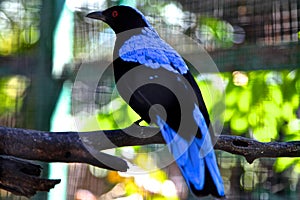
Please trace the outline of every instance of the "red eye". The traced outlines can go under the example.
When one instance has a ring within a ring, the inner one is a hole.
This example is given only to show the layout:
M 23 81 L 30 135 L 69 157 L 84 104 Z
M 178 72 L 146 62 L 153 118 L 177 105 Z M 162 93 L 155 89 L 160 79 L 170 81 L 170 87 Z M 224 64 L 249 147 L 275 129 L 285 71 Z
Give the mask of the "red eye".
M 114 18 L 118 16 L 119 15 L 118 11 L 113 11 L 112 13 L 112 17 L 114 17 Z

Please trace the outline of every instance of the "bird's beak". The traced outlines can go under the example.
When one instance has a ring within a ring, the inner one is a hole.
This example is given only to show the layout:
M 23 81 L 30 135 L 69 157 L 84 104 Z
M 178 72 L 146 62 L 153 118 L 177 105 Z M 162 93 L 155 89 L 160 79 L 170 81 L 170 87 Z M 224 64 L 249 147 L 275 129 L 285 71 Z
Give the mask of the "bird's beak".
M 101 11 L 95 11 L 97 12 L 92 12 L 86 15 L 86 17 L 94 19 L 103 20 L 101 21 L 106 21 L 106 19 L 104 15 L 103 15 Z

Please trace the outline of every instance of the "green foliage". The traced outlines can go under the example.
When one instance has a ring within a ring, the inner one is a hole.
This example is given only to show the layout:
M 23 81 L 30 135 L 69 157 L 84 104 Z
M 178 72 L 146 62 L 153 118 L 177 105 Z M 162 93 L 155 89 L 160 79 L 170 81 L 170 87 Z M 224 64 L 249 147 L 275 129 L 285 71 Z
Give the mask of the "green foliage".
M 228 83 L 226 89 L 226 106 L 225 123 L 229 126 L 233 133 L 253 137 L 259 141 L 266 142 L 273 140 L 283 139 L 285 141 L 290 140 L 294 140 L 299 137 L 300 130 L 299 121 L 296 115 L 296 112 L 299 107 L 299 93 L 297 89 L 297 85 L 299 81 L 299 71 L 283 71 L 279 72 L 269 71 L 256 71 L 254 72 L 241 72 L 227 73 L 223 74 L 224 80 Z
M 9 55 L 18 52 L 23 51 L 35 45 L 38 41 L 40 36 L 39 23 L 39 12 L 40 0 L 35 0 L 21 1 L 17 0 L 7 1 L 0 1 L 0 55 Z
M 201 17 L 198 22 L 200 27 L 199 34 L 200 40 L 206 43 L 213 42 L 214 42 L 216 46 L 224 48 L 228 48 L 232 46 L 233 44 L 234 30 L 232 26 L 232 25 L 227 22 L 226 21 L 211 17 Z
M 28 86 L 28 80 L 26 77 L 20 76 L 10 76 L 8 77 L 4 77 L 0 79 L 0 103 L 1 101 L 0 108 L 0 117 L 5 114 L 18 112 L 21 108 L 25 91 Z
M 235 134 L 251 137 L 263 142 L 268 142 L 274 140 L 281 140 L 285 141 L 300 140 L 300 120 L 296 113 L 299 112 L 299 101 L 300 95 L 299 85 L 300 75 L 299 70 L 289 71 L 279 71 L 281 72 L 269 71 L 241 72 L 228 73 L 222 74 L 226 82 L 228 82 L 226 89 L 226 106 L 225 123 L 229 126 L 231 131 Z M 274 166 L 275 172 L 282 172 L 292 166 L 294 166 L 293 170 L 297 173 L 300 173 L 300 160 L 297 158 L 278 158 Z
M 294 164 L 298 164 L 295 166 L 295 170 L 299 170 L 298 167 L 299 169 L 300 162 L 300 158 L 291 158 L 281 157 L 283 158 L 278 158 L 275 163 L 274 168 L 277 173 L 280 173 L 284 171 L 288 168 L 294 165 Z M 300 173 L 300 171 L 297 172 Z

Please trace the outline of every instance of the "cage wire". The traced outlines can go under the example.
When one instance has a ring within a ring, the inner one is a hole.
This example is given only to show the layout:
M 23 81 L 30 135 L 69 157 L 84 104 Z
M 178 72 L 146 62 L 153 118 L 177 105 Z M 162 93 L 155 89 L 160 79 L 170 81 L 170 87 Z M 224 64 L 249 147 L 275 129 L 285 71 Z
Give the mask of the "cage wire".
M 31 59 L 28 57 L 24 56 L 23 52 L 32 49 L 39 39 L 39 28 L 37 16 L 38 16 L 39 6 L 42 2 L 39 0 L 31 0 L 27 1 L 17 0 L 11 1 L 0 1 L 0 79 L 0 125 L 8 127 L 24 127 L 28 119 L 23 114 L 26 109 L 24 109 L 24 105 L 25 105 L 31 78 L 30 76 L 30 72 L 25 69 L 29 69 L 28 65 L 32 64 Z M 28 198 L 12 195 L 10 192 L 0 189 L 0 199 L 15 200 L 23 200 Z
M 299 1 L 272 1 L 264 2 L 255 0 L 249 1 L 229 1 L 216 0 L 213 1 L 137 1 L 137 7 L 142 11 L 153 25 L 158 29 L 162 27 L 183 32 L 204 46 L 208 51 L 212 52 L 221 49 L 233 48 L 237 46 L 247 46 L 253 45 L 250 51 L 257 51 L 256 45 L 271 46 L 284 44 L 298 41 L 299 21 Z M 297 198 L 299 188 L 298 177 L 289 177 L 284 174 L 275 174 L 273 167 L 275 159 L 260 159 L 250 165 L 241 157 L 217 151 L 218 160 L 225 184 L 227 197 L 230 199 L 271 199 L 276 198 L 276 194 L 293 198 Z M 109 40 L 111 36 L 111 32 L 104 23 L 97 23 L 85 24 L 83 28 L 80 20 L 76 20 L 79 24 L 75 31 L 75 35 L 78 34 L 79 42 L 83 44 L 90 56 L 97 55 L 91 59 L 97 59 L 99 55 L 103 55 L 106 59 L 112 59 L 107 56 L 107 48 L 101 48 L 96 50 L 94 44 L 98 44 L 105 39 Z M 182 184 L 182 187 L 177 190 L 182 192 L 180 197 L 184 198 L 193 199 L 188 193 L 182 179 L 176 180 L 178 176 L 178 168 L 176 175 L 172 176 L 176 168 L 175 164 L 163 169 L 169 176 L 171 180 L 174 180 L 177 186 Z M 181 10 L 180 17 L 173 21 L 166 16 L 167 14 L 161 11 L 166 6 L 175 10 Z M 220 35 L 215 35 L 211 29 L 214 23 L 218 24 L 222 30 Z M 151 151 L 156 147 L 152 145 L 148 145 L 144 151 Z M 151 194 L 147 197 L 148 192 L 144 190 L 144 198 L 150 198 Z M 78 49 L 84 50 L 77 42 Z M 99 196 L 99 188 L 95 194 Z M 113 41 L 109 44 L 113 47 Z M 89 191 L 95 191 L 94 187 Z M 85 187 L 80 185 L 78 188 Z M 88 42 L 92 44 L 87 46 Z M 82 40 L 84 38 L 89 41 Z M 113 87 L 111 83 L 109 85 Z
M 297 43 L 299 39 L 299 30 L 300 2 L 296 0 L 272 0 L 268 1 L 250 0 L 213 0 L 209 0 L 147 1 L 137 0 L 135 4 L 156 28 L 164 28 L 179 31 L 189 36 L 202 45 L 209 52 L 230 50 L 242 46 L 249 47 L 251 52 L 259 51 L 258 46 L 282 46 L 293 43 Z M 11 1 L 0 1 L 0 64 L 1 68 L 0 89 L 0 125 L 11 127 L 33 127 L 29 113 L 34 109 L 28 94 L 34 95 L 31 83 L 34 78 L 32 65 L 37 65 L 34 60 L 38 54 L 35 52 L 40 38 L 40 28 L 41 5 L 45 4 L 45 1 L 35 0 L 26 1 L 15 0 Z M 222 174 L 228 199 L 277 199 L 281 198 L 298 199 L 300 190 L 299 175 L 295 174 L 292 167 L 280 173 L 274 172 L 275 159 L 262 158 L 257 160 L 252 164 L 248 164 L 244 158 L 224 152 L 216 151 L 218 163 Z M 67 199 L 109 199 L 109 197 L 125 196 L 131 189 L 136 194 L 142 194 L 133 198 L 151 199 L 159 196 L 159 194 L 143 185 L 139 187 L 133 177 L 126 177 L 116 172 L 104 170 L 83 164 L 69 164 L 68 171 Z M 74 68 L 75 73 L 82 64 L 88 64 L 95 68 L 100 59 L 104 66 L 109 66 L 112 60 L 112 53 L 114 41 L 114 34 L 104 23 L 88 21 L 85 16 L 89 10 L 103 9 L 118 3 L 114 1 L 100 1 L 94 4 L 84 0 L 80 5 L 72 7 L 69 0 L 65 2 L 74 13 Z M 111 95 L 115 89 L 111 68 L 108 67 L 96 90 L 88 91 L 95 94 L 97 107 L 92 104 L 84 102 L 78 106 L 78 112 L 83 111 L 93 114 L 97 111 L 100 119 L 115 120 L 121 122 L 127 120 L 122 126 L 130 124 L 135 118 L 128 122 L 128 116 L 120 113 L 130 113 L 124 103 L 119 99 L 117 94 Z M 159 171 L 159 178 L 169 179 L 173 182 L 181 199 L 192 199 L 176 165 L 173 163 Z M 160 145 L 148 145 L 144 147 L 138 147 L 133 150 L 137 153 L 145 153 L 161 147 Z M 26 199 L 11 194 L 0 189 L 0 199 Z M 132 149 L 121 150 L 113 152 L 128 159 L 133 155 Z M 148 164 L 159 158 L 140 157 L 140 163 Z M 235 62 L 221 53 L 219 56 L 222 62 Z M 117 114 L 111 117 L 111 100 L 115 103 L 112 107 L 119 108 L 114 110 Z M 106 127 L 116 128 L 116 124 L 110 124 Z M 239 55 L 245 52 L 234 52 Z M 175 17 L 172 12 L 178 13 Z M 76 77 L 70 77 L 72 81 Z M 251 55 L 247 55 L 250 60 Z M 83 94 L 79 92 L 79 97 Z

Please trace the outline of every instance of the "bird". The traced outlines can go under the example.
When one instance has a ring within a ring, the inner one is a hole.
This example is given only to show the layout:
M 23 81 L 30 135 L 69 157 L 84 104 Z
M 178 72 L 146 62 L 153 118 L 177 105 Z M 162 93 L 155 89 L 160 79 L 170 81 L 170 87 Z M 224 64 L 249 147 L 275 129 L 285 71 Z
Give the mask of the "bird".
M 120 95 L 126 102 L 141 118 L 138 122 L 142 120 L 150 124 L 155 124 L 159 127 L 160 131 L 190 190 L 195 197 L 210 195 L 221 198 L 225 197 L 224 184 L 218 167 L 212 142 L 213 132 L 208 112 L 200 90 L 185 61 L 174 48 L 162 39 L 157 32 L 142 13 L 139 9 L 124 5 L 118 5 L 108 8 L 103 11 L 94 11 L 85 16 L 89 18 L 103 21 L 115 32 L 116 36 L 113 53 L 113 67 L 114 77 L 117 89 Z

